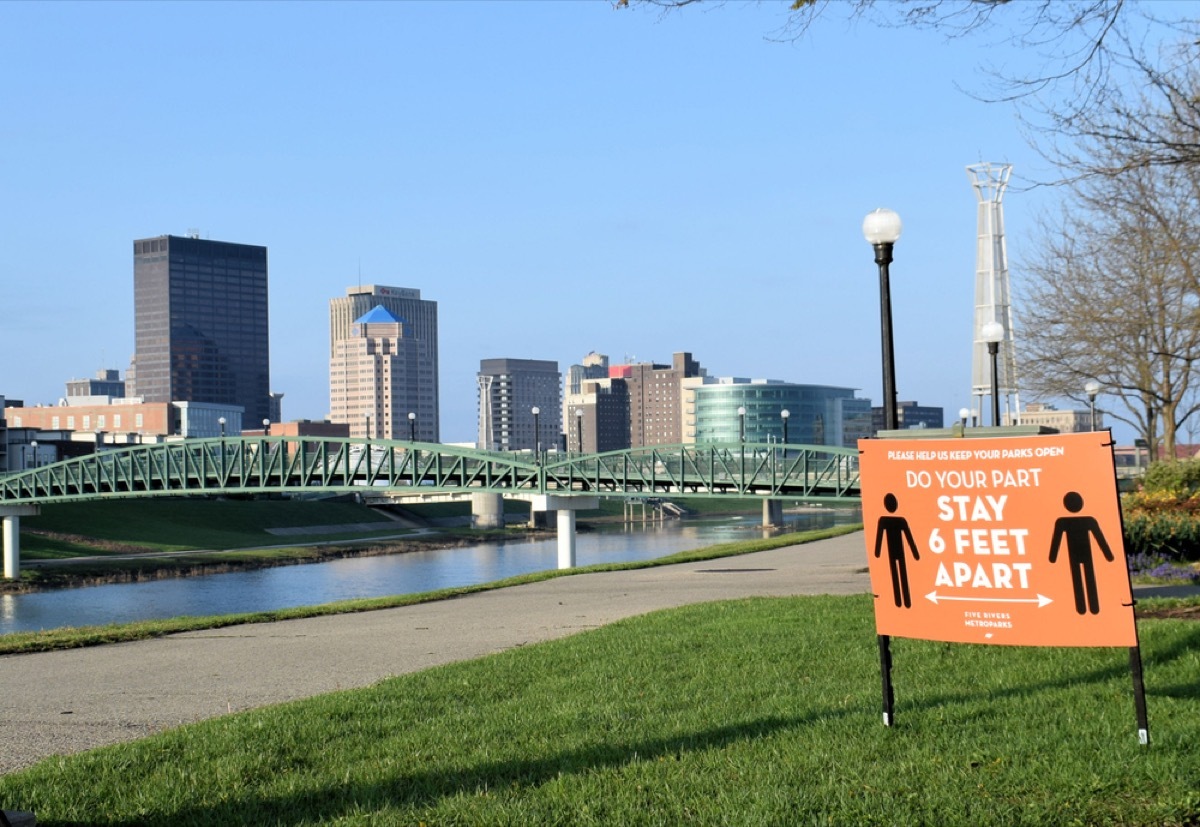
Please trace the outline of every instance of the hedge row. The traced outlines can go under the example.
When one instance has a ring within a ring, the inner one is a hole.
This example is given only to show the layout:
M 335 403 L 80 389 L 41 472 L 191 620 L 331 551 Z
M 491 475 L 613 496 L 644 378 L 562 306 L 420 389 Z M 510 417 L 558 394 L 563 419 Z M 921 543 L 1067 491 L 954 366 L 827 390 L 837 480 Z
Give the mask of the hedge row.
M 1138 557 L 1191 562 L 1200 560 L 1200 461 L 1193 460 L 1155 462 L 1148 468 L 1140 491 L 1124 495 L 1122 499 L 1127 554 L 1132 558 Z

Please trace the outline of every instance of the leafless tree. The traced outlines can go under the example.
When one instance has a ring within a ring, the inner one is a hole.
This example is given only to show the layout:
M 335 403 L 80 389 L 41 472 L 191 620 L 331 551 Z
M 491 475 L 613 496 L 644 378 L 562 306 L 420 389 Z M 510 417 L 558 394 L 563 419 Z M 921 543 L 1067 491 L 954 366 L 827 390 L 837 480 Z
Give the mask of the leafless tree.
M 1164 455 L 1173 456 L 1178 434 L 1200 409 L 1197 399 L 1200 359 L 1200 165 L 1170 168 L 1150 166 L 1132 167 L 1118 177 L 1093 177 L 1074 183 L 1060 215 L 1042 220 L 1040 243 L 1023 268 L 1024 279 L 1016 281 L 1025 373 L 1036 395 L 1084 401 L 1084 384 L 1095 379 L 1115 405 L 1106 408 L 1110 416 L 1132 425 L 1154 450 L 1160 445 Z
M 785 41 L 820 35 L 820 23 L 832 16 L 872 25 L 924 29 L 953 39 L 972 37 L 980 44 L 981 69 L 990 80 L 965 92 L 985 100 L 1015 104 L 1034 146 L 1060 169 L 1063 180 L 1124 171 L 1095 165 L 1092 155 L 1097 144 L 1123 143 L 1126 164 L 1167 166 L 1200 162 L 1200 101 L 1187 93 L 1195 89 L 1194 74 L 1200 55 L 1200 26 L 1194 5 L 1130 0 L 780 0 L 780 27 L 766 36 Z M 617 7 L 652 7 L 665 12 L 700 5 L 736 5 L 725 0 L 614 0 Z M 1032 54 L 1036 68 L 1018 76 L 1002 68 L 1015 50 L 1022 54 L 1024 66 Z
M 1193 34 L 1188 39 L 1162 48 L 1154 60 L 1128 46 L 1126 73 L 1130 81 L 1096 90 L 1086 105 L 1041 109 L 1044 120 L 1037 130 L 1036 144 L 1044 155 L 1069 174 L 1079 177 L 1091 175 L 1116 176 L 1145 167 L 1174 167 L 1200 165 L 1200 100 L 1196 96 L 1200 88 L 1200 52 Z

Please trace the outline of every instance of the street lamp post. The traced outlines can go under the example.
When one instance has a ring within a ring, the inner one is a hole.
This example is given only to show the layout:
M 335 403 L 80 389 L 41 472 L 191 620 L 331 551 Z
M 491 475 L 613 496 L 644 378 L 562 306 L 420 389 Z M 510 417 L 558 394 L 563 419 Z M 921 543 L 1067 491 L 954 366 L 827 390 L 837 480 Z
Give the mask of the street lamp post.
M 38 455 L 37 451 L 38 447 L 38 442 L 35 440 L 31 440 L 30 444 L 32 455 L 31 462 L 32 468 L 36 470 L 38 466 Z
M 583 424 L 584 412 L 582 408 L 576 408 L 575 412 L 577 429 L 577 449 L 579 453 L 583 454 Z
M 220 429 L 220 435 L 223 440 L 226 435 L 226 424 L 227 420 L 224 416 L 218 417 L 218 422 Z
M 971 410 L 965 407 L 959 409 L 959 416 L 962 427 L 965 429 L 968 419 L 971 414 Z
M 264 436 L 270 436 L 270 422 L 269 418 L 264 418 L 262 421 L 264 432 Z
M 865 238 L 873 247 L 879 271 L 880 291 L 884 425 L 889 430 L 898 430 L 898 419 L 889 274 L 889 266 L 893 259 L 893 249 L 902 232 L 902 223 L 898 215 L 892 210 L 880 208 L 868 214 L 864 220 L 862 229 Z
M 744 406 L 740 406 L 737 410 L 739 418 L 739 441 L 744 444 L 745 441 L 745 423 L 746 409 Z
M 410 442 L 415 442 L 415 425 L 417 416 L 415 412 L 409 412 L 407 416 L 410 428 Z
M 1000 407 L 998 389 L 998 357 L 999 345 L 1004 337 L 1004 330 L 1002 325 L 994 320 L 983 325 L 980 332 L 982 341 L 986 342 L 990 358 L 991 368 L 992 425 L 995 427 L 1000 425 Z
M 540 416 L 540 408 L 537 406 L 533 406 L 531 410 L 534 421 L 534 436 L 535 458 L 540 458 L 540 424 L 539 420 Z
M 1085 391 L 1089 399 L 1090 417 L 1090 431 L 1097 431 L 1097 423 L 1095 401 L 1101 387 L 1098 381 L 1092 380 L 1085 383 Z
M 873 247 L 879 272 L 880 292 L 884 425 L 889 430 L 898 430 L 898 419 L 889 276 L 888 267 L 893 260 L 893 249 L 902 232 L 902 223 L 898 214 L 891 210 L 880 208 L 869 213 L 863 221 L 862 230 L 865 238 Z M 893 724 L 894 698 L 891 676 L 890 638 L 886 635 L 878 635 L 882 685 L 883 719 L 885 727 Z
M 780 414 L 782 422 L 782 428 L 783 442 L 785 446 L 788 444 L 788 423 L 790 416 L 790 411 L 787 409 L 783 409 Z

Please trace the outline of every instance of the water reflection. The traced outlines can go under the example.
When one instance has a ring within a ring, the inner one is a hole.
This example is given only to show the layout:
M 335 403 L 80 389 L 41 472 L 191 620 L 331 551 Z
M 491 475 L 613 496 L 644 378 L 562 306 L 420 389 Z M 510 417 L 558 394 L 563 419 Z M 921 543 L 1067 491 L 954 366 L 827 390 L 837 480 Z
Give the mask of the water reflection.
M 96 625 L 183 616 L 213 615 L 271 610 L 357 598 L 405 594 L 481 583 L 557 567 L 557 540 L 551 539 L 532 542 L 486 543 L 473 546 L 382 556 L 340 559 L 327 562 L 139 583 L 104 585 L 23 595 L 0 595 L 0 634 L 62 627 Z M 721 542 L 759 537 L 763 532 L 755 520 L 671 521 L 663 524 L 614 526 L 578 535 L 577 565 L 645 560 Z M 804 530 L 860 521 L 857 509 L 788 516 L 790 530 Z

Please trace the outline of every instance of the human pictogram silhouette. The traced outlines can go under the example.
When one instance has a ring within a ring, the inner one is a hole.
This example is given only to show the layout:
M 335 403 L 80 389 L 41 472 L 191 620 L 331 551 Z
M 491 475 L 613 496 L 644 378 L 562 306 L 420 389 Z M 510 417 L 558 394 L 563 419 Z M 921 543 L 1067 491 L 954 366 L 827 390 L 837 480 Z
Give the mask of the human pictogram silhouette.
M 1066 536 L 1067 556 L 1070 566 L 1077 613 L 1082 615 L 1087 613 L 1098 614 L 1100 610 L 1091 541 L 1092 536 L 1107 560 L 1112 563 L 1115 558 L 1094 517 L 1084 516 L 1064 516 L 1056 519 L 1050 551 L 1049 561 L 1052 565 L 1056 560 L 1062 539 Z M 1076 492 L 1068 492 L 1063 499 L 1063 506 L 1072 514 L 1077 514 L 1082 510 L 1084 503 L 1082 496 Z
M 904 517 L 885 515 L 878 519 L 874 553 L 877 558 L 881 556 L 881 547 L 886 534 L 888 555 L 893 587 L 895 605 L 898 607 L 911 608 L 911 599 L 907 575 L 905 548 L 905 541 L 911 549 L 914 561 L 919 560 L 919 554 L 907 521 Z M 894 494 L 889 493 L 884 496 L 884 506 L 890 515 L 894 514 L 899 504 Z

